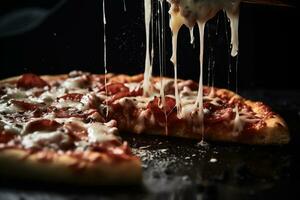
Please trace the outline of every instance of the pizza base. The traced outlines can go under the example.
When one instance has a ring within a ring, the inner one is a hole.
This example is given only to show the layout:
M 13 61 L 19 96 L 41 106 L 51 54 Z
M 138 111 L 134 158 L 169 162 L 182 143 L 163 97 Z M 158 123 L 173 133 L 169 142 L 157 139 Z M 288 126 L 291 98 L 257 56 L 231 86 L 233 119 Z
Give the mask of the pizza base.
M 54 154 L 53 158 L 43 160 L 42 156 L 48 152 L 41 152 L 31 153 L 25 150 L 19 149 L 5 149 L 0 151 L 0 164 L 1 168 L 0 173 L 1 177 L 6 177 L 24 180 L 31 180 L 58 183 L 64 183 L 72 185 L 96 186 L 97 185 L 126 185 L 137 184 L 141 182 L 142 178 L 141 164 L 139 159 L 137 157 L 133 157 L 129 160 L 123 160 L 117 161 L 104 154 L 100 155 L 102 159 L 96 162 L 88 162 L 78 158 L 67 155 Z

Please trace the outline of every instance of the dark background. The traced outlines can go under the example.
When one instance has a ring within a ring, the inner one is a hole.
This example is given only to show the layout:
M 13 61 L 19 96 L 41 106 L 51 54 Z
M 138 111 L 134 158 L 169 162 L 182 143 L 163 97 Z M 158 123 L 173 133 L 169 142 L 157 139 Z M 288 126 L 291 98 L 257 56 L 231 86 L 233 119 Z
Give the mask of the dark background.
M 183 199 L 194 199 L 198 197 L 205 199 L 272 199 L 292 198 L 297 191 L 299 165 L 296 160 L 299 146 L 300 88 L 298 70 L 298 12 L 297 8 L 248 5 L 242 3 L 240 21 L 240 45 L 238 85 L 242 95 L 248 98 L 260 100 L 267 103 L 286 120 L 291 132 L 291 144 L 280 147 L 254 147 L 234 145 L 213 144 L 207 149 L 199 147 L 196 141 L 162 137 L 122 135 L 140 155 L 143 165 L 143 189 L 113 188 L 93 188 L 86 191 L 81 188 L 69 188 L 57 186 L 52 189 L 49 185 L 17 184 L 0 180 L 0 199 L 85 199 L 97 199 L 101 198 L 112 199 L 169 199 L 168 197 Z M 0 32 L 0 79 L 28 72 L 43 74 L 67 73 L 75 68 L 96 73 L 103 73 L 103 42 L 102 1 L 69 0 L 54 13 L 50 15 L 37 27 L 28 32 L 2 37 Z M 134 74 L 143 72 L 144 68 L 145 40 L 143 6 L 143 0 L 126 0 L 127 13 L 123 11 L 123 0 L 106 0 L 108 66 L 109 72 Z M 228 40 L 226 40 L 226 30 L 230 33 L 222 12 L 206 25 L 205 71 L 205 82 L 207 82 L 207 69 L 215 59 L 215 82 L 217 86 L 228 87 L 228 60 L 232 61 L 233 72 L 236 59 L 231 59 L 228 53 Z M 182 28 L 179 35 L 178 69 L 180 78 L 190 78 L 197 81 L 199 76 L 198 64 L 198 35 L 195 29 L 196 43 L 195 48 L 190 45 L 188 29 Z M 23 8 L 41 8 L 47 13 L 59 0 L 42 1 L 38 0 L 0 0 L 0 30 L 1 32 L 1 20 L 8 14 Z M 166 58 L 170 58 L 171 38 L 167 37 L 166 45 L 167 49 Z M 166 74 L 172 77 L 173 69 L 171 63 L 167 61 Z M 234 88 L 234 72 L 230 74 L 230 87 Z M 154 71 L 158 75 L 157 59 L 155 60 Z M 217 163 L 208 162 L 212 157 L 217 158 Z M 165 31 L 170 35 L 169 27 Z M 193 154 L 197 155 L 187 160 Z M 15 25 L 21 26 L 22 22 Z
M 96 73 L 103 73 L 103 42 L 102 1 L 89 1 L 74 0 L 68 1 L 57 11 L 51 15 L 39 26 L 31 31 L 13 36 L 0 37 L 0 78 L 5 78 L 27 72 L 31 72 L 39 74 L 50 74 L 65 73 L 75 69 L 79 69 Z M 240 14 L 240 52 L 238 64 L 238 89 L 299 89 L 298 78 L 297 50 L 299 34 L 297 26 L 297 8 L 242 4 Z M 139 0 L 125 0 L 127 11 L 124 12 L 122 0 L 106 1 L 107 29 L 107 60 L 109 72 L 134 74 L 142 73 L 144 69 L 145 39 L 143 1 Z M 234 71 L 235 60 L 229 57 L 225 28 L 229 24 L 224 21 L 223 11 L 210 21 L 206 27 L 205 70 L 205 82 L 207 82 L 207 67 L 215 59 L 215 85 L 228 88 L 228 60 L 232 60 L 232 70 Z M 189 78 L 198 81 L 199 74 L 197 29 L 195 30 L 196 40 L 196 45 L 195 49 L 189 43 L 188 29 L 184 27 L 180 30 L 178 56 L 179 70 L 179 78 Z M 13 10 L 22 7 L 33 7 L 50 8 L 53 1 L 17 1 L 2 1 L 0 8 L 0 16 L 3 16 Z M 171 37 L 167 37 L 166 44 L 167 50 L 166 57 L 168 61 L 171 53 Z M 169 77 L 173 75 L 173 68 L 171 63 L 167 61 L 166 73 Z M 231 72 L 229 87 L 234 88 L 235 73 Z M 158 74 L 159 69 L 156 61 L 153 73 Z M 167 36 L 171 36 L 167 21 L 166 26 Z M 230 38 L 230 31 L 227 27 L 227 37 Z M 214 54 L 210 54 L 212 46 Z M 216 28 L 219 33 L 216 35 Z

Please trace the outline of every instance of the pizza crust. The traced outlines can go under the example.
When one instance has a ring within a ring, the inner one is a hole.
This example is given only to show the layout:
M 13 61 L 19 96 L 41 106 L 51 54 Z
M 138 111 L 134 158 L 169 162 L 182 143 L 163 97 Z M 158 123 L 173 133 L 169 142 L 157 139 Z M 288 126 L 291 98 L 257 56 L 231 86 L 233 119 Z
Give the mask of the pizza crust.
M 98 153 L 101 158 L 99 161 L 92 162 L 88 162 L 79 158 L 64 154 L 62 155 L 54 153 L 53 158 L 43 160 L 43 157 L 47 150 L 43 150 L 43 152 L 31 153 L 22 149 L 2 149 L 0 152 L 0 164 L 1 168 L 0 172 L 1 178 L 6 177 L 25 180 L 32 180 L 59 183 L 64 183 L 74 185 L 94 186 L 97 185 L 127 185 L 140 183 L 142 178 L 141 164 L 139 159 L 136 157 L 132 157 L 127 160 L 115 160 L 107 155 Z

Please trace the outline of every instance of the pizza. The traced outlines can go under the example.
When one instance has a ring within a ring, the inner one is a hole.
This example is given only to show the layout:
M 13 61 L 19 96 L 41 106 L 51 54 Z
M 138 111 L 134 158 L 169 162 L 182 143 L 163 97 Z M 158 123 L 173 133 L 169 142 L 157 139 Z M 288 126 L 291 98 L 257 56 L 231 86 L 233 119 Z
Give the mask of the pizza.
M 83 185 L 98 185 L 131 184 L 141 182 L 142 175 L 141 162 L 132 152 L 127 142 L 122 140 L 118 133 L 125 132 L 132 134 L 153 134 L 180 137 L 217 142 L 226 142 L 256 145 L 266 145 L 285 144 L 289 142 L 289 134 L 287 126 L 282 118 L 263 103 L 247 100 L 228 90 L 203 86 L 203 112 L 200 112 L 195 104 L 197 98 L 198 84 L 190 80 L 178 80 L 177 84 L 181 101 L 180 113 L 176 105 L 174 79 L 165 77 L 152 77 L 150 91 L 146 96 L 143 92 L 143 75 L 137 75 L 133 76 L 108 74 L 104 75 L 92 74 L 79 71 L 74 71 L 66 75 L 43 76 L 28 74 L 3 80 L 0 83 L 0 172 L 1 176 Z M 160 90 L 164 90 L 164 97 L 160 95 Z

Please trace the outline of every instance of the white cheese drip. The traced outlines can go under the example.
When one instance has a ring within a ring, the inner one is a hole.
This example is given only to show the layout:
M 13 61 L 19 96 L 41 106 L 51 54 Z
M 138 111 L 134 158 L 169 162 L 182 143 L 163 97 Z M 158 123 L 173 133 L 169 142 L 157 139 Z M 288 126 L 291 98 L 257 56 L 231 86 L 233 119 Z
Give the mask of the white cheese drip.
M 203 59 L 204 43 L 204 39 L 205 21 L 197 21 L 199 29 L 200 41 L 200 54 L 199 58 L 200 62 L 200 75 L 199 80 L 198 93 L 197 98 L 195 104 L 195 110 L 198 110 L 198 116 L 200 123 L 201 132 L 202 138 L 200 144 L 201 145 L 205 145 L 204 140 L 204 125 L 203 120 L 204 122 L 203 103 Z
M 160 25 L 159 34 L 162 37 L 159 37 L 159 59 L 160 77 L 160 98 L 159 107 L 164 109 L 164 113 L 166 116 L 165 107 L 165 102 L 164 79 L 163 74 L 165 67 L 165 25 L 164 19 L 165 17 L 164 4 L 164 0 L 159 0 L 159 6 L 157 10 L 158 14 L 160 17 L 160 19 L 157 18 L 158 25 Z M 161 14 L 160 12 L 161 10 Z
M 181 15 L 179 11 L 179 7 L 176 4 L 172 3 L 169 11 L 170 16 L 170 20 L 169 25 L 172 32 L 172 55 L 171 59 L 170 59 L 174 66 L 174 78 L 175 94 L 176 102 L 177 114 L 180 119 L 181 117 L 181 105 L 178 87 L 177 78 L 177 44 L 178 34 L 181 27 L 185 22 L 185 20 Z
M 194 27 L 190 27 L 192 28 L 189 28 L 190 36 L 190 43 L 193 44 L 194 44 L 194 39 L 195 41 L 194 34 Z
M 130 83 L 125 83 L 124 85 L 129 88 L 130 93 L 131 92 L 136 91 L 140 88 L 141 84 L 140 83 L 132 82 Z
M 116 127 L 112 127 L 112 121 L 109 122 L 105 123 L 94 122 L 96 123 L 87 124 L 86 126 L 88 134 L 88 139 L 90 143 L 101 142 L 109 141 L 117 139 L 115 135 L 118 131 Z
M 231 5 L 233 6 L 227 9 L 226 10 L 227 17 L 230 19 L 231 35 L 231 56 L 233 57 L 237 56 L 238 52 L 238 45 L 239 40 L 238 37 L 238 33 L 239 15 L 239 3 L 236 3 L 236 2 Z
M 127 11 L 126 2 L 127 1 L 123 0 L 123 9 L 125 13 Z
M 200 73 L 199 80 L 198 93 L 195 105 L 195 107 L 198 107 L 200 115 L 202 113 L 203 105 L 203 60 L 204 42 L 204 35 L 205 23 L 207 22 L 197 21 L 199 29 L 200 39 L 200 53 L 199 57 L 200 63 Z
M 151 14 L 152 6 L 151 4 L 152 0 L 144 0 L 145 21 L 146 40 L 146 44 L 145 67 L 144 75 L 143 90 L 144 95 L 146 95 L 146 96 L 150 94 L 151 79 L 152 73 L 152 63 L 150 63 L 150 54 L 149 50 L 150 42 L 150 28 Z
M 105 0 L 103 0 L 103 8 L 102 6 L 103 10 L 103 40 L 104 46 L 103 44 L 104 67 L 104 80 L 105 92 L 106 96 L 108 96 L 107 81 L 107 72 L 108 74 L 107 65 L 107 49 L 106 32 L 106 23 L 107 25 L 106 17 L 105 4 Z M 106 118 L 108 115 L 108 106 L 106 103 Z
M 22 140 L 22 145 L 26 148 L 34 148 L 32 147 L 42 148 L 46 147 L 50 148 L 59 149 L 70 142 L 70 138 L 67 133 L 62 131 L 63 130 L 58 130 L 51 132 L 47 132 L 37 131 L 30 134 L 24 136 Z
M 160 64 L 160 86 L 161 84 L 160 91 L 160 98 L 159 107 L 162 108 L 163 108 L 165 119 L 165 133 L 167 136 L 168 132 L 168 123 L 167 114 L 165 106 L 166 106 L 165 91 L 163 74 L 165 67 L 165 59 L 166 61 L 165 54 L 165 17 L 164 0 L 159 0 L 158 14 L 159 16 L 160 12 L 159 11 L 161 10 L 160 21 L 158 18 L 158 24 L 160 25 L 159 21 L 160 23 L 161 21 L 161 28 L 159 34 L 162 37 L 159 37 L 159 52 L 160 58 L 159 56 Z
M 252 116 L 247 112 L 242 110 L 239 112 L 237 104 L 234 109 L 235 114 L 236 113 L 235 117 L 233 121 L 233 129 L 232 134 L 233 136 L 237 136 L 243 131 L 244 127 L 244 126 L 247 122 L 251 122 L 253 123 L 259 121 L 259 119 L 256 119 L 250 118 L 254 116 Z
M 202 132 L 202 139 L 201 143 L 203 144 L 204 133 L 203 116 L 204 118 L 203 109 L 203 63 L 204 41 L 204 31 L 206 22 L 213 17 L 214 17 L 219 10 L 225 9 L 230 20 L 231 30 L 231 40 L 232 48 L 231 55 L 236 57 L 238 50 L 238 8 L 240 0 L 227 0 L 211 1 L 205 0 L 201 1 L 187 0 L 173 1 L 169 0 L 171 7 L 169 12 L 171 16 L 170 23 L 170 27 L 173 33 L 172 38 L 173 52 L 171 60 L 174 64 L 175 84 L 175 89 L 176 105 L 179 109 L 181 103 L 179 97 L 178 93 L 177 80 L 177 65 L 176 61 L 177 41 L 178 32 L 180 28 L 183 24 L 187 24 L 189 27 L 193 27 L 196 21 L 199 27 L 200 41 L 200 54 L 199 56 L 200 64 L 199 87 L 194 109 L 198 111 Z M 192 39 L 192 30 L 190 29 L 191 41 Z

